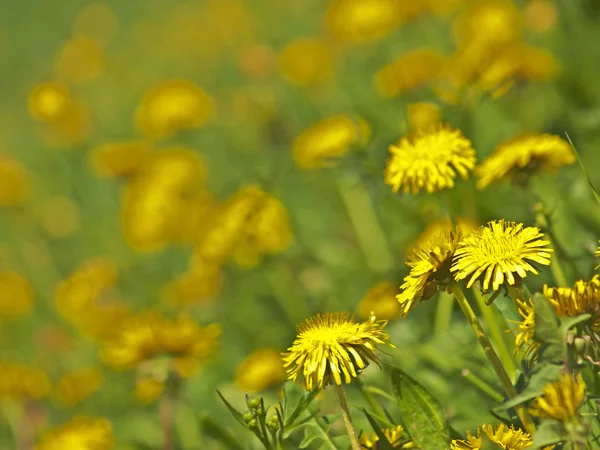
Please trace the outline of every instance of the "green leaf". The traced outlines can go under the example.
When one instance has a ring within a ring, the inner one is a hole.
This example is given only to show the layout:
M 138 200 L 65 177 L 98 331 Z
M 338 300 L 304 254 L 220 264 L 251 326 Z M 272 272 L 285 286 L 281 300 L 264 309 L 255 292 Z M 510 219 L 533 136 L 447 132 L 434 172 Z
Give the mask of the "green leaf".
M 539 293 L 533 295 L 532 301 L 534 305 L 535 315 L 535 327 L 534 336 L 536 340 L 549 344 L 556 343 L 561 343 L 560 324 L 554 307 L 545 296 Z
M 230 412 L 237 421 L 245 427 L 247 428 L 247 425 L 243 418 L 242 414 L 233 407 L 223 396 L 219 390 L 216 390 L 217 393 Z
M 376 420 L 363 408 L 363 411 L 379 440 L 377 442 L 377 450 L 394 450 L 394 446 L 389 441 L 380 427 Z
M 294 423 L 298 418 L 309 406 L 320 391 L 319 389 L 315 389 L 309 392 L 304 392 L 303 396 L 302 396 L 294 409 L 289 416 L 285 418 L 285 428 L 294 428 Z
M 551 420 L 546 420 L 539 425 L 534 436 L 533 445 L 530 450 L 536 450 L 546 446 L 552 444 L 568 439 L 568 434 L 560 422 Z
M 600 195 L 592 183 L 586 168 L 580 156 L 569 135 L 565 132 L 566 137 L 574 152 L 578 163 L 590 187 L 597 202 L 600 204 Z
M 449 427 L 443 410 L 439 402 L 433 397 L 418 383 L 398 368 L 392 367 L 390 373 L 394 394 L 408 432 L 418 446 L 428 450 L 447 450 L 449 443 Z
M 591 318 L 591 314 L 582 314 L 574 317 L 564 317 L 559 319 L 560 323 L 560 328 L 564 337 L 572 327 Z
M 496 412 L 500 412 L 514 407 L 532 399 L 538 396 L 542 393 L 545 386 L 550 383 L 558 380 L 559 376 L 563 369 L 562 365 L 548 363 L 537 367 L 540 367 L 532 375 L 525 389 L 516 396 L 507 401 L 501 405 L 493 409 Z
M 299 445 L 299 448 L 305 448 L 317 440 L 322 441 L 322 446 L 318 448 L 327 448 L 333 450 L 346 450 L 349 446 L 346 438 L 343 444 L 338 441 L 341 439 L 330 437 L 329 432 L 331 425 L 332 424 L 323 418 L 314 418 L 312 422 L 313 426 L 305 428 L 304 438 Z
M 222 444 L 224 449 L 235 450 L 244 450 L 244 447 L 239 443 L 234 438 L 230 433 L 208 416 L 203 416 L 200 421 L 202 430 L 205 435 L 208 436 Z

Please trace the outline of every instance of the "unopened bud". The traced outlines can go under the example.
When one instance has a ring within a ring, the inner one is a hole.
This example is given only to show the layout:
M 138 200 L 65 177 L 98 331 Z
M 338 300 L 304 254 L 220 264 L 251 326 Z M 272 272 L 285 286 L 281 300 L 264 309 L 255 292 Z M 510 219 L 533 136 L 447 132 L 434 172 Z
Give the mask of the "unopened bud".
M 257 421 L 254 419 L 252 419 L 248 424 L 249 427 L 252 428 L 256 428 L 257 426 Z
M 261 404 L 261 399 L 257 397 L 251 397 L 247 399 L 247 406 L 251 409 L 257 409 Z
M 252 420 L 254 419 L 254 414 L 253 414 L 250 412 L 245 412 L 242 417 L 245 422 L 248 423 Z

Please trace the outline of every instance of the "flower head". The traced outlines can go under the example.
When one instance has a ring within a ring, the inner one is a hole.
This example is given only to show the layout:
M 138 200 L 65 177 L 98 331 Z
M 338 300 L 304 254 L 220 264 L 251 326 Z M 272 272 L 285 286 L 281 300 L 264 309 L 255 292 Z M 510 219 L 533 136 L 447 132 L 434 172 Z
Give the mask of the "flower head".
M 272 348 L 262 348 L 254 351 L 243 360 L 237 368 L 235 380 L 236 385 L 245 391 L 252 392 L 259 392 L 268 387 L 276 384 L 285 379 L 285 372 L 280 352 Z
M 417 248 L 439 234 L 452 231 L 454 227 L 451 220 L 449 218 L 445 218 L 428 223 L 425 228 L 407 247 L 407 254 L 409 254 Z M 456 220 L 456 224 L 461 230 L 462 235 L 466 235 L 476 230 L 480 227 L 480 223 L 472 219 L 464 217 L 458 217 Z
M 524 355 L 526 359 L 531 360 L 536 356 L 542 344 L 535 339 L 535 311 L 534 306 L 530 300 L 525 301 L 517 300 L 518 311 L 523 320 L 517 324 L 518 325 L 515 336 L 515 350 L 517 352 L 524 348 L 525 352 Z
M 68 88 L 65 84 L 54 82 L 47 82 L 39 85 L 35 86 L 29 97 L 28 105 L 30 114 L 35 120 L 46 122 L 55 122 L 61 119 L 67 114 L 71 107 L 72 99 Z
M 528 448 L 532 445 L 532 439 L 530 435 L 520 429 L 516 429 L 512 426 L 508 427 L 504 423 L 495 428 L 491 425 L 486 424 L 481 427 L 486 437 L 482 437 L 479 428 L 476 436 L 472 435 L 467 431 L 467 440 L 453 440 L 451 444 L 451 450 L 481 450 L 483 443 L 483 439 L 487 439 L 498 446 L 498 448 L 506 450 L 520 450 Z
M 422 301 L 430 298 L 439 290 L 444 288 L 451 281 L 450 266 L 453 256 L 462 235 L 459 227 L 456 232 L 450 231 L 436 235 L 414 249 L 407 263 L 411 268 L 410 273 L 404 278 L 404 282 L 400 288 L 402 292 L 397 297 L 401 307 L 401 312 L 405 317 L 411 309 Z
M 407 137 L 403 137 L 396 144 L 389 146 L 390 154 L 385 172 L 385 182 L 392 187 L 393 192 L 403 191 L 415 194 L 424 189 L 429 193 L 452 187 L 457 174 L 463 178 L 467 178 L 469 170 L 473 169 L 475 162 L 475 152 L 471 146 L 471 142 L 458 130 L 453 130 L 448 126 L 436 125 L 429 128 L 417 130 Z
M 580 373 L 574 376 L 569 373 L 562 373 L 558 381 L 549 384 L 545 387 L 541 396 L 535 399 L 530 409 L 530 413 L 535 416 L 542 418 L 547 418 L 562 421 L 568 421 L 576 418 L 585 397 L 585 385 Z
M 39 442 L 34 448 L 34 450 L 63 450 L 67 449 L 80 450 L 110 450 L 114 448 L 114 439 L 111 424 L 106 418 L 94 419 L 81 416 L 77 416 L 66 423 L 50 431 L 43 435 Z
M 3 376 L 0 376 L 0 398 L 6 397 L 13 398 L 32 398 L 37 399 L 45 397 L 49 392 L 51 387 L 49 379 L 44 372 L 34 367 L 26 365 L 13 363 L 3 362 L 0 361 L 0 372 Z
M 565 165 L 572 164 L 575 160 L 575 156 L 570 144 L 558 136 L 546 134 L 527 133 L 508 139 L 497 146 L 493 153 L 480 164 L 475 171 L 478 178 L 477 187 L 483 189 L 495 181 L 510 179 L 520 182 L 531 174 L 543 170 L 551 170 Z
M 360 370 L 366 368 L 370 361 L 379 362 L 375 352 L 376 344 L 384 344 L 389 341 L 389 337 L 383 329 L 388 322 L 378 321 L 372 314 L 366 322 L 356 323 L 348 313 L 327 313 L 311 317 L 298 327 L 298 335 L 289 351 L 283 354 L 284 366 L 287 370 L 287 378 L 294 381 L 302 372 L 307 390 L 324 387 L 333 382 L 340 386 L 344 382 L 349 385 L 353 377 L 357 377 Z
M 404 435 L 404 428 L 400 425 L 392 428 L 386 428 L 382 430 L 392 447 L 400 449 L 415 449 L 416 446 L 412 440 Z M 367 434 L 361 434 L 359 442 L 363 448 L 377 450 L 379 438 L 375 433 L 369 433 Z
M 510 285 L 514 285 L 517 281 L 515 274 L 520 278 L 524 278 L 528 271 L 537 274 L 537 270 L 531 263 L 549 265 L 552 249 L 547 248 L 549 241 L 542 240 L 543 235 L 537 227 L 525 227 L 520 223 L 501 221 L 493 221 L 464 237 L 458 245 L 451 270 L 454 274 L 456 280 L 469 279 L 466 287 L 470 287 L 474 282 L 483 276 L 482 287 L 485 292 L 491 287 L 495 291 L 506 282 Z
M 67 373 L 60 378 L 55 387 L 54 395 L 59 404 L 70 406 L 76 405 L 99 389 L 102 383 L 103 376 L 99 368 L 93 367 L 88 367 Z

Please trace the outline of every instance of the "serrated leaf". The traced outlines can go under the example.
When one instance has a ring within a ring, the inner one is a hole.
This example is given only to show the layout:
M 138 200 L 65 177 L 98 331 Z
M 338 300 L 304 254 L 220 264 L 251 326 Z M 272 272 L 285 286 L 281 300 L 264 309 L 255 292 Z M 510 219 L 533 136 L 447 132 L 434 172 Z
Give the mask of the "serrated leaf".
M 531 450 L 536 450 L 544 447 L 568 439 L 568 434 L 560 422 L 551 420 L 546 420 L 539 425 L 534 436 L 533 443 Z
M 247 425 L 243 419 L 243 418 L 242 414 L 233 407 L 224 397 L 218 389 L 217 393 L 227 408 L 236 420 L 245 427 L 247 426 Z
M 390 369 L 393 391 L 407 431 L 418 446 L 428 450 L 447 450 L 449 443 L 449 427 L 443 410 L 439 402 L 421 385 L 399 369 L 394 367 Z
M 377 450 L 394 450 L 394 446 L 389 441 L 387 437 L 384 433 L 375 419 L 363 408 L 363 412 L 367 418 L 370 424 L 378 438 L 377 445 Z
M 556 364 L 546 364 L 538 367 L 540 368 L 533 373 L 525 389 L 516 396 L 510 399 L 501 405 L 493 409 L 494 411 L 498 412 L 505 411 L 532 399 L 538 396 L 542 393 L 545 386 L 550 383 L 558 380 L 559 376 L 563 369 L 563 366 Z
M 226 430 L 221 426 L 214 421 L 208 416 L 204 416 L 200 422 L 201 428 L 204 434 L 208 436 L 222 444 L 224 448 L 231 450 L 244 450 L 244 448 L 241 444 L 237 442 L 233 436 Z

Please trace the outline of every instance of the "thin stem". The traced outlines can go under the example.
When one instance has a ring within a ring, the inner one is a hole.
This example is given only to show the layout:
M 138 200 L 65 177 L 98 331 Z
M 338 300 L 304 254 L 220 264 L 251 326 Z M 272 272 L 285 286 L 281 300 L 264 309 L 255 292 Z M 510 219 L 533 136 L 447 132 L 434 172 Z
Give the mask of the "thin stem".
M 436 335 L 440 335 L 446 333 L 450 328 L 453 311 L 454 304 L 454 300 L 452 296 L 445 292 L 440 292 L 439 297 L 437 303 L 436 313 L 434 325 L 434 330 Z
M 382 421 L 387 421 L 389 426 L 394 426 L 390 424 L 385 413 L 381 407 L 376 401 L 369 390 L 367 388 L 362 382 L 359 378 L 355 378 L 355 384 L 358 388 L 365 399 L 375 414 L 377 414 Z
M 173 401 L 171 388 L 167 387 L 161 396 L 159 402 L 159 419 L 162 435 L 163 443 L 162 450 L 174 450 L 174 441 L 173 410 Z
M 562 266 L 561 260 L 559 256 L 556 251 L 557 247 L 551 235 L 551 233 L 547 233 L 546 236 L 547 236 L 551 246 L 555 251 L 552 260 L 550 264 L 550 268 L 553 275 L 554 279 L 558 286 L 562 286 L 564 287 L 568 286 L 567 277 L 566 279 L 565 273 Z
M 475 288 L 472 289 L 480 310 L 483 316 L 499 354 L 502 363 L 509 375 L 512 379 L 516 374 L 517 368 L 512 352 L 508 348 L 505 337 L 506 335 L 499 322 L 498 318 L 497 310 L 493 304 L 488 306 L 480 292 Z
M 492 399 L 500 403 L 504 401 L 504 397 L 488 384 L 468 369 L 464 369 L 461 374 L 464 378 L 487 395 Z
M 351 445 L 352 450 L 363 450 L 360 444 L 354 427 L 352 423 L 348 405 L 346 401 L 345 395 L 341 386 L 336 384 L 334 384 L 339 401 L 346 430 L 350 439 Z
M 510 379 L 506 371 L 490 342 L 477 317 L 457 283 L 452 283 L 451 286 L 452 291 L 458 303 L 470 324 L 486 356 L 490 362 L 507 396 L 510 398 L 516 397 L 517 392 Z M 522 404 L 515 407 L 518 415 L 526 430 L 532 435 L 535 431 L 535 427 L 527 411 Z

